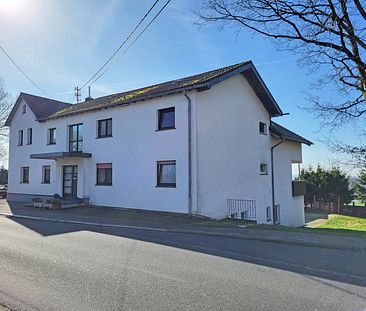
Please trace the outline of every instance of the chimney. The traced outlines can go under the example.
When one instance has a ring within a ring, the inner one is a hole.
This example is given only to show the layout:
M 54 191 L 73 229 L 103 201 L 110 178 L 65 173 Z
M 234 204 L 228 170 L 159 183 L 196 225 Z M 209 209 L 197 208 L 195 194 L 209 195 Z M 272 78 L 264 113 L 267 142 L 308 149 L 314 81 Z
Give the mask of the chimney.
M 89 101 L 93 99 L 91 96 L 91 88 L 92 87 L 88 86 L 88 97 L 85 98 L 85 102 Z

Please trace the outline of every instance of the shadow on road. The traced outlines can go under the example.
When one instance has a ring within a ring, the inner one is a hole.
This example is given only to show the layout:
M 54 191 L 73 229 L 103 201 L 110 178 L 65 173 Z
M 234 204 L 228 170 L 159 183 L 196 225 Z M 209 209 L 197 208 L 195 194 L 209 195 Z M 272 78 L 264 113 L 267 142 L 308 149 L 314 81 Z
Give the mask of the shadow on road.
M 363 267 L 366 257 L 366 252 L 354 252 L 283 244 L 221 237 L 214 237 L 210 236 L 135 229 L 107 228 L 88 225 L 67 224 L 16 218 L 10 218 L 15 222 L 45 237 L 82 231 L 86 231 L 142 241 L 201 253 L 254 264 L 297 273 L 313 278 L 320 278 L 366 287 L 366 272 Z

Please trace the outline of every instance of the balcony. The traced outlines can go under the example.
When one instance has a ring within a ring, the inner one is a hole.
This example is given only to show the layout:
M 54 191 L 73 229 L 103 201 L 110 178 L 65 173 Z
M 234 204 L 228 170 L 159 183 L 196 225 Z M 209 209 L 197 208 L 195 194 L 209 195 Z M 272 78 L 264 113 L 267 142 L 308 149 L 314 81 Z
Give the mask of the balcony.
M 306 182 L 302 180 L 296 180 L 292 181 L 292 196 L 296 196 L 305 195 L 306 191 Z

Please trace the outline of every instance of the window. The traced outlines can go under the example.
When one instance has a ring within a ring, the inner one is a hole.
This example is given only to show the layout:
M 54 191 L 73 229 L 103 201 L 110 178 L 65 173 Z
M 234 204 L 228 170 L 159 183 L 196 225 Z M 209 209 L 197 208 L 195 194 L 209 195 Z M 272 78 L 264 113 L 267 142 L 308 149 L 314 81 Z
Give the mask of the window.
M 98 133 L 97 137 L 99 138 L 112 137 L 112 119 L 110 118 L 111 119 L 98 120 Z
M 44 165 L 46 166 L 42 166 L 42 183 L 45 184 L 50 184 L 50 177 L 51 167 L 48 165 Z
M 26 105 L 23 105 L 22 108 L 22 114 L 25 114 L 26 112 Z
M 48 129 L 48 143 L 49 145 L 56 144 L 56 128 L 52 128 Z
M 157 164 L 157 186 L 160 187 L 176 187 L 176 161 L 158 161 Z
M 162 130 L 175 129 L 175 107 L 171 107 L 171 108 L 162 109 L 158 110 L 158 130 Z
M 267 135 L 267 124 L 262 122 L 259 122 L 259 133 L 265 135 Z
M 82 132 L 83 128 L 83 124 L 75 124 L 77 125 L 73 125 L 69 126 L 69 151 L 72 152 L 82 152 L 83 148 L 83 134 Z
M 268 173 L 268 168 L 267 163 L 260 163 L 260 174 L 263 175 L 267 175 Z
M 97 185 L 101 185 L 110 186 L 112 185 L 112 163 L 99 163 L 101 164 L 97 164 Z
M 21 183 L 29 183 L 29 167 L 21 167 Z
M 271 206 L 267 206 L 266 209 L 266 215 L 267 221 L 271 221 Z
M 27 133 L 27 145 L 31 145 L 32 143 L 32 128 L 28 128 Z
M 18 135 L 18 146 L 22 146 L 23 144 L 23 130 L 19 130 Z

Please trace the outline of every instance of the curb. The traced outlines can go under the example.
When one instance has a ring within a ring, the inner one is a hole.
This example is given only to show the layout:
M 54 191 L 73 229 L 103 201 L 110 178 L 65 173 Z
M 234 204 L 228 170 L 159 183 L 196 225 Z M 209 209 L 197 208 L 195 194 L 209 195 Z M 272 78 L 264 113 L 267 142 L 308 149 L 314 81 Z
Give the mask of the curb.
M 252 240 L 273 243 L 284 244 L 313 247 L 330 249 L 343 250 L 358 252 L 366 252 L 366 248 L 349 245 L 342 245 L 310 242 L 302 240 L 290 239 L 283 239 L 255 236 L 225 233 L 213 232 L 201 230 L 172 229 L 157 228 L 125 225 L 109 224 L 90 222 L 76 221 L 72 220 L 56 219 L 41 217 L 29 216 L 6 213 L 0 213 L 0 216 L 8 218 L 16 218 L 51 222 L 93 226 L 111 228 L 132 229 L 161 232 L 186 234 L 201 235 L 239 239 L 246 240 Z

